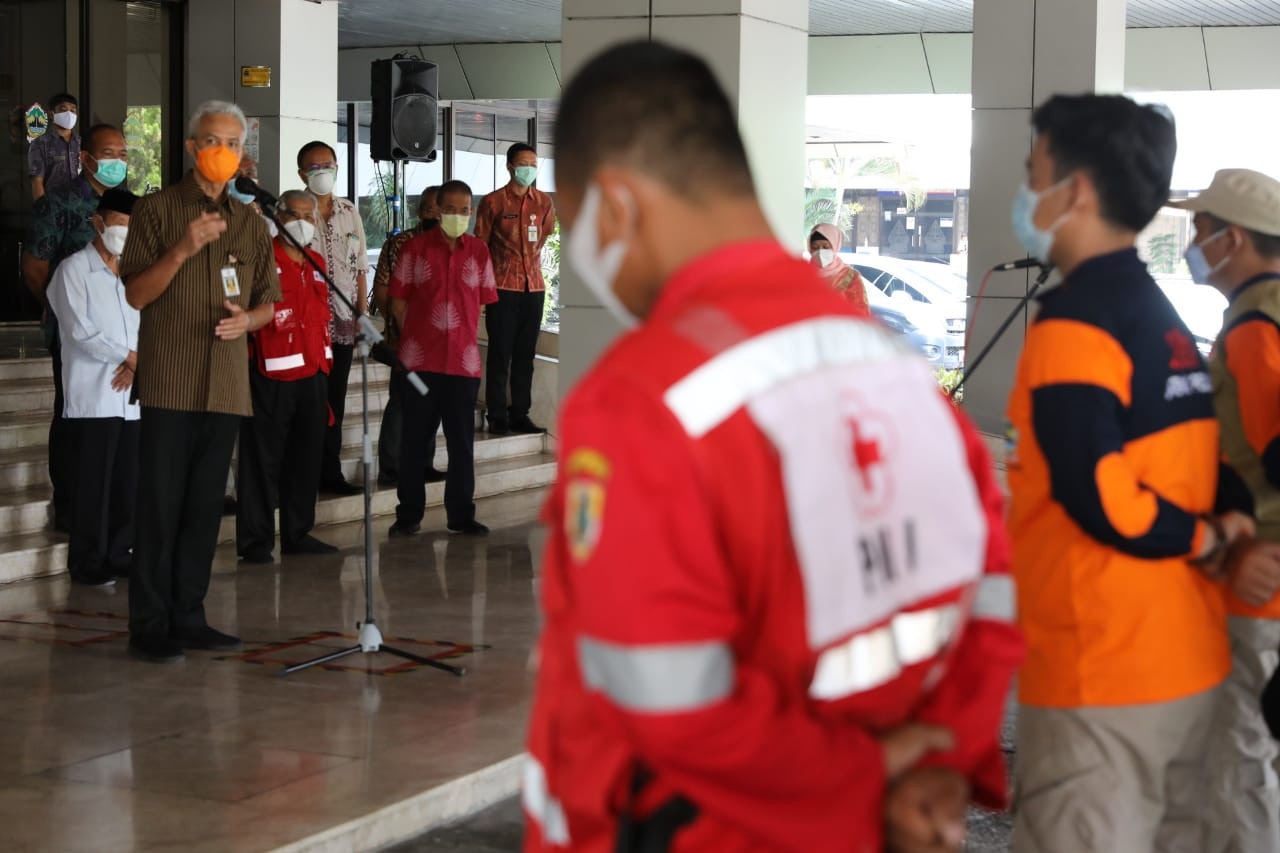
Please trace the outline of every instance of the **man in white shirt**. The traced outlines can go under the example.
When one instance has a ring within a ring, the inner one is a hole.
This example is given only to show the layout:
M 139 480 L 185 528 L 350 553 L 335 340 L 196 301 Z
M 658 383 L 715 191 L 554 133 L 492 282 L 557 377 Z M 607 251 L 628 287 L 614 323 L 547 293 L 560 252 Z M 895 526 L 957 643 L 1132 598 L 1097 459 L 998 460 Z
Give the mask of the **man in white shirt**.
M 129 402 L 136 367 L 139 312 L 128 304 L 118 266 L 136 196 L 124 189 L 109 189 L 104 193 L 93 218 L 95 240 L 59 264 L 48 290 L 48 298 L 62 331 L 62 374 L 65 401 L 63 415 L 70 425 L 78 458 L 75 464 L 76 485 L 68 563 L 72 581 L 91 586 L 113 585 L 117 576 L 127 576 L 132 560 L 138 468 L 139 405 Z

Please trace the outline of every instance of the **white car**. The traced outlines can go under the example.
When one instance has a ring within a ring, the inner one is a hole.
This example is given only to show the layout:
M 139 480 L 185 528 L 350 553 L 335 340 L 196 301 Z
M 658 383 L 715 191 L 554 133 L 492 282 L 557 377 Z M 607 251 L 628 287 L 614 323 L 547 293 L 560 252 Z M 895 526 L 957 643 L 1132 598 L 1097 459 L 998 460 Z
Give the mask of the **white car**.
M 941 365 L 952 370 L 963 366 L 967 312 L 967 283 L 964 275 L 943 264 L 851 253 L 841 253 L 842 260 L 859 270 L 868 286 L 887 296 L 895 308 L 907 316 L 913 324 L 923 329 L 943 329 L 946 343 Z
M 1222 327 L 1223 315 L 1228 303 L 1225 297 L 1214 287 L 1195 284 L 1190 278 L 1173 276 L 1156 276 L 1158 284 L 1192 334 L 1201 353 L 1207 358 Z

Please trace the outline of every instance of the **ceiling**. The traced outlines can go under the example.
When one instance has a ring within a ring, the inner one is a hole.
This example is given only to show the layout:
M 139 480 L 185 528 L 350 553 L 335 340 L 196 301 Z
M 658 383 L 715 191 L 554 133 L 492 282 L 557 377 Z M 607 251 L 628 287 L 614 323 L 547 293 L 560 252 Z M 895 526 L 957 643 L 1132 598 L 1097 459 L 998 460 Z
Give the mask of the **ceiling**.
M 340 47 L 351 47 L 478 42 L 558 42 L 561 30 L 561 0 L 344 0 L 340 0 Z M 972 30 L 973 0 L 810 0 L 810 30 L 815 36 L 929 32 L 968 32 Z M 1129 0 L 1128 22 L 1131 27 L 1240 26 L 1280 25 L 1280 0 Z

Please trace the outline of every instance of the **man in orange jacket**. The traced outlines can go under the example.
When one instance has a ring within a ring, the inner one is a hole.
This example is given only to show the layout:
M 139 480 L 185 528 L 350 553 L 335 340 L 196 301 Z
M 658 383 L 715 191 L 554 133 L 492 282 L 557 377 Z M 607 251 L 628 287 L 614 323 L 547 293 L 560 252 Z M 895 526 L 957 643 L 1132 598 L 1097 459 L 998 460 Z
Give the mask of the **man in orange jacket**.
M 1262 716 L 1260 697 L 1267 682 L 1276 670 L 1280 639 L 1280 533 L 1280 181 L 1249 169 L 1219 171 L 1207 191 L 1185 202 L 1171 204 L 1195 213 L 1195 238 L 1186 258 L 1196 283 L 1214 285 L 1230 300 L 1210 364 L 1223 456 L 1237 478 L 1243 504 L 1252 507 L 1261 541 L 1242 556 L 1227 600 L 1233 667 L 1222 697 L 1213 753 L 1217 824 L 1208 853 L 1271 853 L 1280 849 L 1280 784 L 1275 767 L 1280 751 Z
M 577 275 L 631 332 L 620 339 L 581 382 L 561 413 L 559 478 L 546 508 L 551 535 L 541 587 L 545 620 L 524 790 L 528 851 L 802 851 L 961 850 L 969 800 L 1000 807 L 1006 792 L 998 733 L 1009 685 L 1023 648 L 1013 617 L 1000 496 L 983 443 L 963 415 L 941 396 L 926 364 L 856 311 L 811 268 L 778 245 L 761 209 L 730 104 L 703 60 L 657 43 L 617 46 L 592 60 L 565 89 L 557 124 L 558 191 L 569 229 L 565 256 Z
M 1014 205 L 1014 228 L 1029 254 L 1058 268 L 1065 280 L 1044 295 L 1027 335 L 1009 404 L 1011 527 L 1020 621 L 1028 641 L 1028 659 L 1022 671 L 1015 788 L 1015 850 L 1021 853 L 1072 851 L 1204 851 L 1204 766 L 1220 686 L 1231 668 L 1219 578 L 1228 544 L 1253 527 L 1243 513 L 1214 516 L 1219 454 L 1210 378 L 1191 336 L 1138 257 L 1134 241 L 1167 200 L 1176 148 L 1175 127 L 1164 111 L 1112 95 L 1052 98 L 1034 113 L 1036 136 L 1025 183 Z

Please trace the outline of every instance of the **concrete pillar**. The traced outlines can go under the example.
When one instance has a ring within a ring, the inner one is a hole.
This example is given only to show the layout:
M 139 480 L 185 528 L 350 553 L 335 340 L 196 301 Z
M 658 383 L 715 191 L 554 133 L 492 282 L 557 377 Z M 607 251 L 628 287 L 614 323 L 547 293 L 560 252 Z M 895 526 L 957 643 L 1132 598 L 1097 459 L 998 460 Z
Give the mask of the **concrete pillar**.
M 791 0 L 564 0 L 562 75 L 566 80 L 592 57 L 609 46 L 634 39 L 659 40 L 698 53 L 711 65 L 735 106 L 764 208 L 781 242 L 798 252 L 803 248 L 803 224 L 805 161 L 804 109 L 807 90 L 808 4 Z M 562 397 L 620 330 L 564 263 L 561 269 L 560 393 Z
M 987 270 L 996 264 L 1026 256 L 1010 229 L 1010 206 L 1025 173 L 1024 165 L 1033 141 L 1031 118 L 1034 108 L 1055 93 L 1122 92 L 1124 81 L 1126 0 L 974 0 L 972 165 L 969 216 L 969 280 L 971 336 L 968 359 L 975 357 L 1030 286 L 1036 271 L 994 274 L 974 321 L 972 300 Z M 985 432 L 1003 433 L 1004 413 L 1030 312 L 1023 312 L 965 388 L 964 407 Z
M 187 112 L 203 101 L 214 98 L 236 102 L 259 128 L 257 139 L 260 181 L 271 192 L 303 187 L 297 175 L 296 152 L 305 143 L 316 138 L 337 146 L 338 37 L 338 3 L 313 3 L 307 0 L 188 0 L 187 67 Z M 266 66 L 272 70 L 269 88 L 242 87 L 241 67 Z M 340 173 L 338 187 L 346 185 Z

